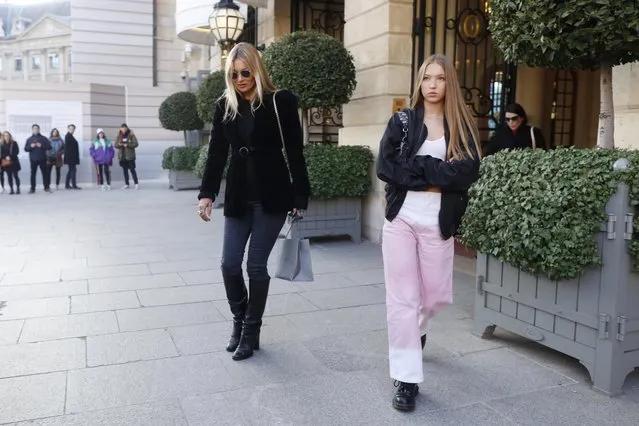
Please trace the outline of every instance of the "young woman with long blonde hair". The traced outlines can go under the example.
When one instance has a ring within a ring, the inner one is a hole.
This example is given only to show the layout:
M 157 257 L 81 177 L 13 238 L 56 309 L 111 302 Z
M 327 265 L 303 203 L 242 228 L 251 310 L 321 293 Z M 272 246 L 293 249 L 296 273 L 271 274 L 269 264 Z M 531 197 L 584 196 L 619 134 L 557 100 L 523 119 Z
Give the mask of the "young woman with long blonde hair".
M 452 301 L 454 238 L 467 204 L 467 190 L 478 177 L 481 152 L 477 127 L 472 116 L 463 99 L 455 68 L 445 56 L 437 54 L 428 58 L 419 70 L 410 108 L 394 115 L 390 120 L 381 142 L 377 166 L 377 176 L 386 183 L 387 202 L 382 245 L 385 274 L 390 373 L 397 388 L 393 400 L 393 408 L 404 411 L 414 410 L 419 385 L 423 380 L 422 351 L 426 342 L 427 321 Z
M 210 221 L 213 203 L 218 193 L 229 150 L 231 155 L 226 183 L 224 213 L 225 218 L 222 263 L 221 267 L 228 301 L 233 317 L 233 328 L 226 350 L 233 353 L 234 361 L 250 358 L 259 347 L 259 338 L 270 281 L 267 269 L 267 261 L 288 213 L 301 215 L 307 206 L 311 190 L 303 150 L 303 141 L 296 96 L 285 90 L 277 90 L 269 78 L 259 53 L 250 43 L 239 43 L 229 53 L 225 68 L 226 90 L 215 106 L 208 157 L 199 195 L 199 216 L 205 221 Z M 243 257 L 249 237 L 247 267 L 250 288 L 247 292 L 242 270 Z M 287 162 L 281 148 L 286 152 Z

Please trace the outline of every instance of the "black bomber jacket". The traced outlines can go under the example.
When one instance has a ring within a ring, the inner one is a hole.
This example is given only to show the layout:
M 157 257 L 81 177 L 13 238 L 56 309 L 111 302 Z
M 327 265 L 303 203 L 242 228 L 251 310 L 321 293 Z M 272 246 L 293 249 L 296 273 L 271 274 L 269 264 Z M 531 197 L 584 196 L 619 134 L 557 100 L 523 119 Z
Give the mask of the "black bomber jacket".
M 408 133 L 404 135 L 402 123 L 397 113 L 392 116 L 381 140 L 376 168 L 378 178 L 386 183 L 386 199 L 387 203 L 385 216 L 388 221 L 393 221 L 403 205 L 408 190 L 425 190 L 431 187 L 439 187 L 442 192 L 441 206 L 439 214 L 439 226 L 443 238 L 448 239 L 456 235 L 468 203 L 468 189 L 479 177 L 480 157 L 477 152 L 473 152 L 474 158 L 467 156 L 461 160 L 445 161 L 429 156 L 416 156 L 417 153 L 427 137 L 427 129 L 423 122 L 425 109 L 421 108 L 404 110 L 408 116 Z M 444 121 L 446 146 L 448 147 L 450 137 L 448 123 Z M 475 145 L 471 144 L 473 151 Z

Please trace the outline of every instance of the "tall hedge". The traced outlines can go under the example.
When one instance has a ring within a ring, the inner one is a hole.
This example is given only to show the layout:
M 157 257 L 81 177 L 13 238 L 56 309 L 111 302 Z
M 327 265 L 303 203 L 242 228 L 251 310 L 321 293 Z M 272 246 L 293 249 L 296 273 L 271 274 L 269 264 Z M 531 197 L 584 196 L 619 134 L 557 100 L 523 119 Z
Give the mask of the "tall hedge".
M 636 0 L 565 0 L 559 1 L 537 0 L 492 0 L 490 4 L 490 28 L 493 40 L 508 61 L 526 64 L 530 66 L 563 69 L 601 69 L 600 89 L 601 103 L 598 147 L 614 148 L 614 111 L 612 93 L 612 66 L 639 60 L 639 6 Z
M 552 279 L 574 279 L 586 269 L 601 264 L 595 237 L 605 218 L 605 204 L 614 193 L 618 180 L 630 184 L 633 206 L 639 204 L 639 152 L 602 149 L 559 149 L 551 151 L 533 150 L 502 151 L 482 161 L 481 178 L 470 190 L 470 200 L 461 228 L 461 240 L 467 245 L 533 274 L 546 274 Z M 614 172 L 612 164 L 621 157 L 629 158 L 633 166 L 627 172 Z M 635 260 L 639 254 L 639 245 L 636 241 L 629 247 Z
M 196 130 L 200 130 L 204 127 L 204 123 L 199 118 L 196 111 L 196 96 L 190 92 L 178 92 L 171 95 L 164 100 L 160 106 L 158 113 L 160 122 L 163 128 L 174 131 L 182 131 L 184 135 L 184 140 L 186 144 L 186 131 Z
M 224 73 L 223 71 L 215 71 L 207 76 L 201 83 L 196 93 L 197 113 L 201 121 L 205 123 L 211 123 L 215 103 L 223 94 L 226 87 Z

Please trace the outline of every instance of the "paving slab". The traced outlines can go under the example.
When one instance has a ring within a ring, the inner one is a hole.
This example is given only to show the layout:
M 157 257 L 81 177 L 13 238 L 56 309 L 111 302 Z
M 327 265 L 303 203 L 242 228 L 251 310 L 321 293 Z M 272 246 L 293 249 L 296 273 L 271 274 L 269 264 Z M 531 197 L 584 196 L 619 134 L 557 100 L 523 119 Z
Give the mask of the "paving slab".
M 30 319 L 26 320 L 20 339 L 20 343 L 27 342 L 35 342 L 68 338 L 114 333 L 119 331 L 117 320 L 114 312 L 100 312 L 94 313 L 76 314 L 64 316 Z
M 105 365 L 120 364 L 136 361 L 168 358 L 178 356 L 178 352 L 168 331 L 159 329 L 136 332 L 129 332 L 87 337 L 86 341 L 87 347 L 86 355 L 88 366 L 92 367 Z
M 122 291 L 124 292 L 106 293 L 71 296 L 71 314 L 106 311 L 111 311 L 121 309 L 135 308 L 140 307 L 140 302 L 135 291 Z
M 19 286 L 0 286 L 0 299 L 5 301 L 31 299 L 41 299 L 64 296 L 68 296 L 84 294 L 88 294 L 88 283 L 85 279 L 78 281 L 73 281 L 17 285 Z
M 4 378 L 77 369 L 86 367 L 86 354 L 85 341 L 81 339 L 67 339 L 47 342 L 19 344 L 5 347 L 0 350 L 0 378 Z
M 224 320 L 224 318 L 212 303 L 205 302 L 203 303 L 198 303 L 131 309 L 117 311 L 118 322 L 121 331 L 131 331 L 152 329 L 194 324 L 210 323 Z
M 5 423 L 60 415 L 64 413 L 66 380 L 67 373 L 53 373 L 4 379 L 0 379 L 0 423 Z
M 17 343 L 19 337 L 22 330 L 24 323 L 23 319 L 16 321 L 0 321 L 0 345 L 12 345 Z

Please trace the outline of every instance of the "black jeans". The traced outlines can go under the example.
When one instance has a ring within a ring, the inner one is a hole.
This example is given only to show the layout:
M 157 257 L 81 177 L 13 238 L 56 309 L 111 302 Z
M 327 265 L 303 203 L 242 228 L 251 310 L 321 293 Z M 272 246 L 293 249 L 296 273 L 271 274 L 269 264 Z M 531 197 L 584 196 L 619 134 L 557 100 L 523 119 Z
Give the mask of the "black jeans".
M 66 176 L 66 183 L 65 187 L 67 188 L 71 187 L 76 188 L 77 186 L 76 178 L 77 172 L 77 165 L 73 164 L 74 165 L 70 164 L 68 166 L 68 170 Z
M 109 164 L 99 164 L 98 167 L 99 176 L 98 179 L 98 184 L 100 185 L 104 185 L 105 177 L 106 174 L 106 184 L 109 185 L 111 184 L 111 179 L 110 168 Z
M 129 170 L 133 179 L 134 184 L 138 185 L 138 179 L 137 175 L 136 170 L 135 160 L 126 161 L 128 160 L 121 160 L 120 164 L 123 170 L 125 185 L 129 186 Z
M 11 171 L 7 171 L 8 175 L 8 179 L 10 188 L 13 192 L 14 184 L 14 180 L 16 185 L 18 192 L 20 188 L 20 179 L 18 175 L 18 171 L 17 170 L 13 170 Z
M 63 166 L 58 166 L 55 164 L 48 164 L 48 178 L 50 183 L 51 181 L 51 177 L 53 169 L 55 169 L 56 173 L 56 185 L 57 187 L 60 183 L 61 177 L 61 167 Z
M 247 243 L 250 237 L 247 262 L 247 273 L 250 280 L 268 280 L 267 262 L 286 218 L 286 214 L 268 214 L 264 212 L 259 202 L 255 202 L 248 205 L 247 213 L 241 218 L 225 217 L 222 263 L 222 271 L 225 276 L 235 276 L 242 275 L 242 264 Z
M 39 161 L 31 161 L 31 177 L 30 175 L 31 190 L 35 192 L 36 186 L 36 176 L 38 168 L 40 168 L 44 187 L 45 189 L 49 189 L 50 183 L 49 178 L 49 174 L 47 168 L 46 160 Z

